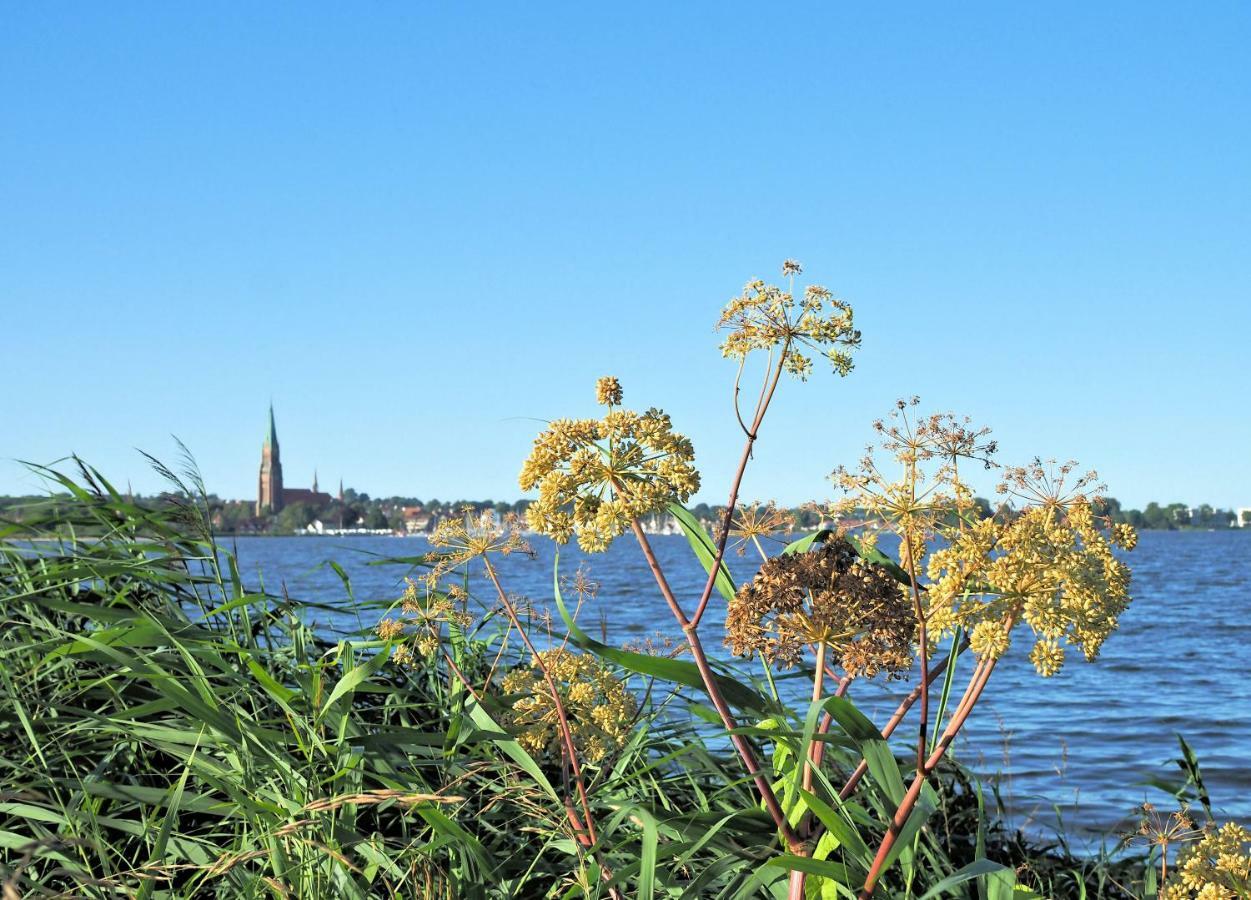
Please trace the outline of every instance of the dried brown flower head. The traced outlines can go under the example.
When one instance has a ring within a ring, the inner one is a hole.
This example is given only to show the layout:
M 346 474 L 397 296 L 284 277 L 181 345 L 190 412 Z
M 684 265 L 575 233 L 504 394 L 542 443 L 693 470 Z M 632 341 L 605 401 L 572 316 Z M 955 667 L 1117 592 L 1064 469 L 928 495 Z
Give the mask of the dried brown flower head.
M 758 652 L 767 660 L 784 668 L 796 665 L 806 647 L 824 643 L 849 675 L 872 677 L 883 670 L 893 676 L 906 671 L 912 663 L 916 623 L 911 603 L 899 584 L 886 568 L 863 561 L 848 541 L 838 538 L 810 552 L 780 555 L 767 560 L 751 582 L 742 586 L 727 608 L 726 644 L 734 654 L 749 657 Z

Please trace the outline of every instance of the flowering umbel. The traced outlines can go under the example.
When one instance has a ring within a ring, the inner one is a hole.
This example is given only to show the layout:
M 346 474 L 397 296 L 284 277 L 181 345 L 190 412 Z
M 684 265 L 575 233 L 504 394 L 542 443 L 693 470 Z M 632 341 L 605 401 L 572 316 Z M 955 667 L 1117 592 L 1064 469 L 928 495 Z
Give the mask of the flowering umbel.
M 684 502 L 699 488 L 700 477 L 693 465 L 694 452 L 690 440 L 673 431 L 669 415 L 655 408 L 639 413 L 615 407 L 621 400 L 621 390 L 615 379 L 601 379 L 596 393 L 610 408 L 602 419 L 558 419 L 536 438 L 533 449 L 519 476 L 522 490 L 538 489 L 539 497 L 527 510 L 526 519 L 531 528 L 563 544 L 576 535 L 580 547 L 587 552 L 599 552 L 630 527 L 630 521 L 664 509 L 671 502 Z
M 853 327 L 853 310 L 849 304 L 833 297 L 830 291 L 818 285 L 808 285 L 801 300 L 797 301 L 793 294 L 758 279 L 748 283 L 740 295 L 732 299 L 722 312 L 717 328 L 730 330 L 721 347 L 724 357 L 744 359 L 751 351 L 781 349 L 785 353 L 784 368 L 801 379 L 806 379 L 812 370 L 812 361 L 800 348 L 806 348 L 827 358 L 837 374 L 846 376 L 853 366 L 850 352 L 859 346 L 862 334 Z M 793 259 L 783 263 L 783 274 L 792 278 L 803 270 Z
M 934 552 L 928 563 L 929 590 L 925 593 L 930 627 L 940 633 L 961 626 L 971 631 L 971 648 L 981 657 L 998 658 L 1008 649 L 1007 629 L 1021 620 L 1033 630 L 1036 639 L 1029 658 L 1044 678 L 1058 673 L 1066 657 L 1061 641 L 1079 648 L 1087 659 L 1093 661 L 1129 603 L 1130 569 L 1113 551 L 1115 547 L 1127 548 L 1133 545 L 1132 529 L 1105 530 L 1094 514 L 1090 498 L 1082 494 L 1062 495 L 1051 492 L 1049 498 L 1010 517 L 984 519 L 954 535 L 949 545 Z
M 774 501 L 763 503 L 758 501 L 750 504 L 738 505 L 730 522 L 729 535 L 735 542 L 734 546 L 738 556 L 744 556 L 749 543 L 754 545 L 763 553 L 759 543 L 761 538 L 769 538 L 776 534 L 789 534 L 796 529 L 796 517 L 788 510 L 779 508 Z
M 778 555 L 765 562 L 751 583 L 743 585 L 729 604 L 726 623 L 726 644 L 734 654 L 749 657 L 758 652 L 768 661 L 787 669 L 797 663 L 806 647 L 823 644 L 834 653 L 848 675 L 871 677 L 879 672 L 902 673 L 911 666 L 916 623 L 911 605 L 901 585 L 885 567 L 863 561 L 846 539 L 836 539 L 810 552 Z
M 399 664 L 411 664 L 416 656 L 429 657 L 438 652 L 442 638 L 444 624 L 463 630 L 473 623 L 473 617 L 465 610 L 467 595 L 463 589 L 453 584 L 444 591 L 407 578 L 406 588 L 400 600 L 400 616 L 383 618 L 376 628 L 376 632 L 382 640 L 396 642 L 391 659 Z
M 507 556 L 516 553 L 533 556 L 534 551 L 521 532 L 521 520 L 512 512 L 501 517 L 489 509 L 476 513 L 466 505 L 459 516 L 450 516 L 440 521 L 429 538 L 430 544 L 439 551 L 433 565 L 425 577 L 426 584 L 432 588 L 447 574 L 465 565 L 474 559 L 496 554 Z
M 539 659 L 526 666 L 515 668 L 504 676 L 502 686 L 505 693 L 522 695 L 511 704 L 508 723 L 517 730 L 517 741 L 529 752 L 558 754 L 561 750 L 561 735 L 557 710 L 541 667 L 546 669 L 556 684 L 575 745 L 587 762 L 597 763 L 626 740 L 637 712 L 637 701 L 621 680 L 617 678 L 594 657 L 560 648 L 539 651 Z
M 1161 889 L 1159 896 L 1162 900 L 1232 900 L 1251 897 L 1251 833 L 1245 828 L 1231 822 L 1207 833 L 1202 839 L 1183 850 L 1178 859 L 1179 878 Z

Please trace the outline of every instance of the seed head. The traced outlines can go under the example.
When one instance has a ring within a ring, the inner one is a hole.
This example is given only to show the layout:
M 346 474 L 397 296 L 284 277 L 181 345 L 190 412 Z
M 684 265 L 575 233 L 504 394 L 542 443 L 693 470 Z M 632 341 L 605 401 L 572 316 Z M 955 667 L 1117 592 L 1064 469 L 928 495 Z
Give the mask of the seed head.
M 835 653 L 848 675 L 871 677 L 882 670 L 896 676 L 911 667 L 916 623 L 911 604 L 897 580 L 883 567 L 864 562 L 845 539 L 836 539 L 810 552 L 776 556 L 766 561 L 750 584 L 743 585 L 728 606 L 726 625 L 726 644 L 735 655 L 749 657 L 759 652 L 766 660 L 787 669 L 798 662 L 805 648 L 822 642 Z

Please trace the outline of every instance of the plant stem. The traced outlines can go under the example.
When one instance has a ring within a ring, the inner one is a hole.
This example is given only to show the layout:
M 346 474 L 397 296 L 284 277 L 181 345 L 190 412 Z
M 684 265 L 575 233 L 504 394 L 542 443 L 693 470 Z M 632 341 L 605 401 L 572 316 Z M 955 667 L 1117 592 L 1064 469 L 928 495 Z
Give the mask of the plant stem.
M 894 815 L 887 832 L 883 838 L 859 896 L 859 900 L 870 900 L 883 869 L 885 861 L 915 806 L 927 777 L 937 766 L 979 699 L 995 667 L 997 660 L 989 658 L 976 668 L 963 698 L 934 750 L 919 769 Z
M 813 679 L 812 704 L 818 704 L 822 698 L 823 680 L 825 669 L 826 645 L 824 641 L 818 641 L 816 657 L 816 667 Z M 817 748 L 822 742 L 817 740 L 815 735 L 805 755 L 806 759 L 802 782 L 802 786 L 805 791 L 812 791 L 813 769 L 821 762 Z
M 741 483 L 764 417 L 775 391 L 783 369 L 789 347 L 789 338 L 783 345 L 778 361 L 771 374 L 766 380 L 751 427 L 746 431 L 746 439 L 738 467 L 732 480 L 730 493 L 720 532 L 717 538 L 717 550 L 705 586 L 690 623 L 697 628 L 710 600 L 724 556 Z
M 793 853 L 801 853 L 804 845 L 789 824 L 786 816 L 747 739 L 743 735 L 732 733 L 737 729 L 737 725 L 718 685 L 699 638 L 695 623 L 686 617 L 671 590 L 640 523 L 636 519 L 632 521 L 632 528 L 660 590 L 682 628 L 704 686 L 719 716 L 755 785 L 770 815 L 781 832 L 789 850 Z
M 895 712 L 881 731 L 883 739 L 888 739 L 903 720 L 910 709 L 921 695 L 922 688 L 919 684 L 908 696 L 903 699 Z M 868 770 L 867 762 L 862 761 L 858 766 L 840 792 L 839 797 L 843 800 L 849 798 Z M 948 665 L 949 661 L 945 660 L 929 672 L 929 678 L 931 683 L 941 675 Z M 963 645 L 967 647 L 967 638 Z
M 531 655 L 535 665 L 542 674 L 551 694 L 563 742 L 578 793 L 585 820 L 586 833 L 592 843 L 598 842 L 585 788 L 585 784 L 567 715 L 555 681 L 519 620 L 514 606 L 507 596 L 491 563 L 484 558 L 483 562 L 488 576 L 496 590 L 502 605 Z

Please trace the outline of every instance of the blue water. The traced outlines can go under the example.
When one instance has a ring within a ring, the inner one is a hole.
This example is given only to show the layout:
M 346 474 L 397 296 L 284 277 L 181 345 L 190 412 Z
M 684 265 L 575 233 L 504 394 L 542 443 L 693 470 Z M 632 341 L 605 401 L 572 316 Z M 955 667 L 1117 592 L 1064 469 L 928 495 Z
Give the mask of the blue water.
M 1066 824 L 1091 834 L 1123 831 L 1134 806 L 1146 799 L 1167 806 L 1168 796 L 1140 783 L 1150 776 L 1176 777 L 1177 733 L 1181 731 L 1197 753 L 1215 806 L 1230 818 L 1251 821 L 1251 683 L 1246 676 L 1247 636 L 1251 629 L 1251 578 L 1245 565 L 1251 550 L 1251 530 L 1224 532 L 1145 532 L 1130 559 L 1134 570 L 1134 602 L 1094 665 L 1073 652 L 1059 676 L 1041 680 L 1025 657 L 1030 643 L 1023 634 L 998 669 L 955 750 L 959 759 L 998 782 L 1016 824 L 1031 830 L 1048 829 L 1059 811 Z M 284 584 L 292 596 L 340 605 L 343 613 L 327 616 L 321 624 L 341 630 L 374 623 L 377 613 L 356 611 L 338 575 L 323 562 L 333 559 L 348 572 L 356 601 L 393 600 L 402 591 L 405 568 L 367 564 L 378 557 L 418 555 L 429 548 L 424 539 L 391 537 L 242 537 L 234 540 L 246 581 L 254 585 L 260 576 L 272 592 Z M 582 562 L 600 586 L 598 596 L 581 614 L 581 625 L 598 638 L 603 627 L 609 643 L 681 636 L 634 542 L 623 537 L 604 554 L 586 556 L 570 546 L 561 550 L 561 572 L 571 575 Z M 505 589 L 529 597 L 536 607 L 550 606 L 555 545 L 536 537 L 537 559 L 514 557 L 501 561 Z M 652 544 L 676 594 L 693 606 L 706 577 L 682 536 L 655 536 Z M 865 713 L 882 723 L 911 684 L 857 685 L 850 693 Z M 707 649 L 724 655 L 719 627 L 723 603 L 716 593 L 702 632 Z M 738 581 L 751 578 L 754 558 L 730 556 L 728 562 Z M 758 677 L 759 663 L 743 664 Z M 796 697 L 805 690 L 793 681 Z

